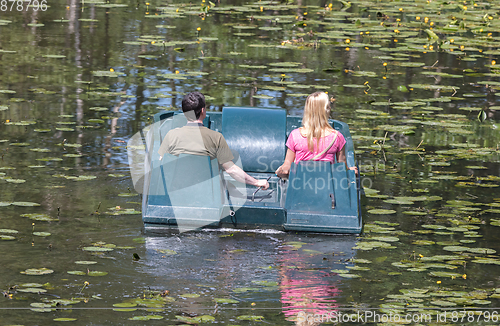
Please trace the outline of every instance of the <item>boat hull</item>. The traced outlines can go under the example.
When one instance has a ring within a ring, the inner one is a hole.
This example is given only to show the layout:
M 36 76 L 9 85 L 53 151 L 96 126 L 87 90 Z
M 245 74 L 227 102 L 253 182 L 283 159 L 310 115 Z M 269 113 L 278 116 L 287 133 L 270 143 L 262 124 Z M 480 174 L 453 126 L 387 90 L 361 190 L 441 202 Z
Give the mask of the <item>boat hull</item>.
M 168 111 L 155 115 L 155 126 L 149 130 L 147 137 L 142 217 L 146 231 L 159 232 L 175 228 L 182 232 L 203 228 L 274 229 L 285 231 L 358 234 L 362 231 L 362 222 L 360 202 L 360 179 L 342 163 L 311 161 L 293 164 L 288 180 L 282 180 L 273 173 L 283 162 L 286 150 L 285 142 L 291 131 L 301 125 L 301 117 L 288 117 L 283 109 L 238 108 L 224 108 L 223 112 L 209 112 L 204 122 L 205 126 L 224 135 L 239 165 L 249 174 L 258 179 L 269 179 L 270 188 L 265 191 L 238 182 L 219 169 L 217 160 L 203 156 L 182 154 L 177 157 L 167 154 L 163 158 L 159 158 L 158 149 L 166 133 L 173 128 L 180 127 L 186 122 L 183 113 Z M 347 162 L 349 166 L 356 166 L 353 144 L 347 124 L 332 119 L 332 126 L 344 135 Z

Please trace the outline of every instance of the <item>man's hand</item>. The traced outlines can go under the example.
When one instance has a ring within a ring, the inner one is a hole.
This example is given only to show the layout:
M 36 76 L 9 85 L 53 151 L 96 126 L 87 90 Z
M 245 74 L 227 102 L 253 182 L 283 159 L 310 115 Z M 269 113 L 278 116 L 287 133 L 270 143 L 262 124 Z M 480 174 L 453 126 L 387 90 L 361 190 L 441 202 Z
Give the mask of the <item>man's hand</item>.
M 252 177 L 245 172 L 231 161 L 222 164 L 223 169 L 237 181 L 259 187 L 261 187 L 265 190 L 269 188 L 269 183 L 265 180 L 258 180 Z
M 267 190 L 269 188 L 269 184 L 268 181 L 264 180 L 257 180 L 257 184 L 256 185 L 257 187 L 261 187 L 263 190 Z

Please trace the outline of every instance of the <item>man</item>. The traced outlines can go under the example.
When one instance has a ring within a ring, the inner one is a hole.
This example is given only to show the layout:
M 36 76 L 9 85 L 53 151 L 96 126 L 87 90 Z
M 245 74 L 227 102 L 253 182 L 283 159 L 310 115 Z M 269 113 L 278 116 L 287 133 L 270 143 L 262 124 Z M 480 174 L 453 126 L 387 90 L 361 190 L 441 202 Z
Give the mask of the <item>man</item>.
M 207 155 L 212 158 L 217 158 L 219 163 L 225 171 L 237 181 L 258 187 L 262 187 L 265 191 L 270 186 L 266 180 L 258 180 L 250 176 L 239 167 L 232 162 L 234 158 L 222 134 L 203 126 L 203 121 L 206 117 L 205 98 L 200 92 L 193 92 L 186 95 L 182 101 L 182 109 L 188 121 L 186 126 L 170 130 L 165 137 L 159 149 L 159 153 L 162 158 L 165 153 L 175 155 L 184 154 Z

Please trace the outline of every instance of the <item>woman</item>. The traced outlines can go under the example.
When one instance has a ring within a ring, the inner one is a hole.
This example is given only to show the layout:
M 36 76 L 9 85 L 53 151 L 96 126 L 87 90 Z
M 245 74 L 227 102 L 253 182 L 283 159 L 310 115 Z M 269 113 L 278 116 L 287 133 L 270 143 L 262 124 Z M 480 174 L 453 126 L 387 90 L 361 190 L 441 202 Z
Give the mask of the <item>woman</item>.
M 330 101 L 328 95 L 323 92 L 316 92 L 308 96 L 306 100 L 301 128 L 296 129 L 291 132 L 286 144 L 288 149 L 286 154 L 285 161 L 276 171 L 276 174 L 281 177 L 288 177 L 292 162 L 306 161 L 309 160 L 335 162 L 335 157 L 337 162 L 342 162 L 346 163 L 345 150 L 344 146 L 346 142 L 342 134 L 334 129 L 328 122 L 328 118 L 330 113 Z M 350 169 L 358 173 L 357 167 L 347 167 Z

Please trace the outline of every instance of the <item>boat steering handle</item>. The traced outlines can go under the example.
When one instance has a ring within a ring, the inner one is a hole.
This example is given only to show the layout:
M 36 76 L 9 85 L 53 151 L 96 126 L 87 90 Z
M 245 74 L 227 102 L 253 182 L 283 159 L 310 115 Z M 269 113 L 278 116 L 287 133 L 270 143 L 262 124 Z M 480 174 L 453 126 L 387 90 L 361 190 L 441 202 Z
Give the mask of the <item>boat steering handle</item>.
M 254 202 L 255 198 L 255 194 L 263 187 L 258 187 L 252 195 L 252 202 Z M 272 176 L 269 176 L 266 181 L 269 181 L 270 180 Z

